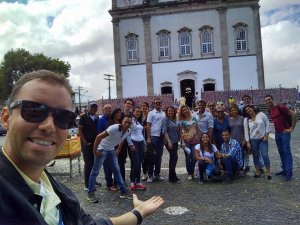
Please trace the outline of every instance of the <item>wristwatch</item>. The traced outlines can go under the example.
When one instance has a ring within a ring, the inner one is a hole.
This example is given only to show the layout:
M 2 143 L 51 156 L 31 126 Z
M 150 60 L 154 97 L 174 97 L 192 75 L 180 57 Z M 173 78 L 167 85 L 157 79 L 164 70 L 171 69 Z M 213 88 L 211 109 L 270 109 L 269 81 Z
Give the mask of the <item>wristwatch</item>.
M 137 219 L 137 225 L 140 225 L 142 223 L 143 219 L 142 214 L 141 216 L 140 212 L 135 209 L 131 211 L 136 217 Z

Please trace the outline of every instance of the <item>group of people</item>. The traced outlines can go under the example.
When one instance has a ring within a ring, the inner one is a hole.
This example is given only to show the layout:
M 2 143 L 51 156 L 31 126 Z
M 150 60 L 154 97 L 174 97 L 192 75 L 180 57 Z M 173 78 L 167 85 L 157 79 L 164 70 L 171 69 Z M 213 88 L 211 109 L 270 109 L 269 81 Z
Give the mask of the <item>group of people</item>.
M 162 109 L 162 101 L 158 98 L 154 100 L 154 109 L 149 112 L 149 103 L 143 102 L 141 106 L 134 105 L 133 99 L 125 99 L 123 110 L 119 108 L 112 109 L 111 105 L 105 105 L 103 109 L 104 115 L 99 119 L 93 119 L 95 113 L 99 108 L 94 102 L 90 106 L 90 111 L 81 117 L 79 124 L 79 133 L 82 140 L 82 150 L 85 162 L 85 188 L 88 192 L 88 199 L 94 203 L 98 202 L 95 193 L 96 178 L 103 164 L 107 189 L 114 192 L 120 189 L 120 198 L 128 198 L 130 194 L 126 188 L 125 163 L 128 155 L 130 159 L 130 191 L 147 189 L 141 180 L 151 183 L 155 181 L 161 181 L 165 179 L 161 174 L 161 166 L 164 146 L 169 154 L 169 173 L 168 180 L 172 183 L 182 183 L 175 171 L 178 159 L 178 151 L 181 147 L 184 151 L 187 179 L 192 180 L 198 173 L 200 185 L 204 183 L 213 176 L 226 175 L 225 182 L 232 182 L 235 176 L 244 176 L 250 169 L 249 157 L 252 153 L 255 170 L 254 178 L 259 178 L 263 173 L 268 180 L 272 179 L 268 149 L 268 137 L 271 131 L 271 127 L 268 117 L 251 104 L 251 99 L 250 95 L 244 95 L 242 99 L 244 103 L 243 108 L 235 104 L 230 104 L 229 109 L 225 108 L 222 102 L 206 102 L 202 99 L 197 102 L 198 111 L 194 112 L 184 103 L 177 108 L 173 106 L 166 106 Z M 291 180 L 293 176 L 292 169 L 292 157 L 288 139 L 295 126 L 296 120 L 295 114 L 283 105 L 275 105 L 272 95 L 266 95 L 266 103 L 270 108 L 270 115 L 274 122 L 276 134 L 276 141 L 282 162 L 282 170 L 274 175 L 284 175 L 286 180 Z M 153 160 L 147 160 L 150 149 L 155 151 Z M 93 136 L 92 142 L 86 142 L 86 133 Z M 285 123 L 286 115 L 292 118 L 292 124 Z M 89 117 L 89 121 L 84 120 Z M 91 154 L 87 158 L 86 154 Z
M 266 115 L 251 104 L 251 98 L 247 95 L 243 96 L 244 105 L 243 109 L 232 103 L 227 111 L 222 103 L 206 103 L 203 99 L 197 102 L 198 111 L 194 112 L 186 105 L 181 105 L 178 109 L 173 106 L 162 107 L 162 101 L 158 98 L 154 100 L 154 109 L 150 111 L 148 103 L 144 101 L 141 106 L 135 106 L 132 99 L 125 100 L 123 109 L 115 108 L 108 104 L 103 107 L 103 117 L 96 115 L 99 106 L 95 103 L 91 103 L 87 112 L 81 116 L 78 125 L 84 163 L 84 177 L 85 189 L 88 193 L 88 200 L 93 203 L 98 202 L 95 193 L 100 167 L 104 167 L 105 179 L 108 190 L 115 191 L 119 189 L 121 198 L 133 198 L 134 209 L 118 217 L 94 219 L 84 212 L 74 194 L 66 187 L 51 176 L 45 169 L 47 165 L 63 147 L 69 129 L 75 125 L 76 113 L 72 112 L 71 88 L 65 77 L 49 71 L 41 70 L 23 75 L 14 86 L 7 106 L 2 111 L 1 116 L 3 124 L 8 131 L 4 145 L 0 152 L 0 187 L 1 193 L 0 202 L 0 223 L 9 224 L 140 224 L 144 218 L 155 212 L 165 201 L 159 196 L 154 196 L 145 202 L 138 199 L 135 194 L 130 194 L 129 190 L 146 190 L 145 186 L 140 180 L 151 182 L 164 180 L 161 171 L 161 166 L 164 146 L 169 153 L 169 181 L 173 183 L 182 183 L 176 173 L 179 146 L 184 150 L 187 176 L 190 180 L 195 179 L 195 167 L 199 172 L 199 183 L 203 184 L 209 179 L 222 173 L 226 174 L 225 182 L 231 183 L 236 175 L 242 175 L 250 170 L 249 156 L 252 152 L 255 169 L 254 178 L 259 178 L 264 172 L 267 179 L 272 179 L 268 149 L 268 137 L 271 130 L 269 121 Z M 293 180 L 293 162 L 290 145 L 291 133 L 296 125 L 296 114 L 281 104 L 276 105 L 272 96 L 267 94 L 265 101 L 269 108 L 269 113 L 275 128 L 275 137 L 281 161 L 282 170 L 274 174 L 288 181 Z M 130 159 L 130 189 L 126 184 L 125 165 L 128 155 Z

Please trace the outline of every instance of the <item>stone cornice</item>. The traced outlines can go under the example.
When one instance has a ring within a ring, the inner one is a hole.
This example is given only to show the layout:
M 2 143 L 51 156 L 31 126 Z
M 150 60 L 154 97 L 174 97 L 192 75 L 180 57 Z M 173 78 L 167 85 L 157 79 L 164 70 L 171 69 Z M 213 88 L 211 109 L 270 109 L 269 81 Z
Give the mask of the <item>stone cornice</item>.
M 146 15 L 163 15 L 175 13 L 183 13 L 196 11 L 219 10 L 223 8 L 227 8 L 227 9 L 231 8 L 250 7 L 254 10 L 257 6 L 259 8 L 258 0 L 252 0 L 244 1 L 246 0 L 235 1 L 230 0 L 226 1 L 208 1 L 205 3 L 201 3 L 201 1 L 197 2 L 174 2 L 166 4 L 161 4 L 149 6 L 139 5 L 132 7 L 112 8 L 109 12 L 113 18 L 126 19 L 140 17 Z

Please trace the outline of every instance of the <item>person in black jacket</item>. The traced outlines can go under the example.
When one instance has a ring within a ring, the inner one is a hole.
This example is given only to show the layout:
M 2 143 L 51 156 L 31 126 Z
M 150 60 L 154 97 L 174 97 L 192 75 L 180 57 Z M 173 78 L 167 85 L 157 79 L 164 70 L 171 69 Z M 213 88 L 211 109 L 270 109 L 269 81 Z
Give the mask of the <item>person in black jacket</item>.
M 46 165 L 53 159 L 63 147 L 68 134 L 68 129 L 74 126 L 76 118 L 76 114 L 72 112 L 71 87 L 64 76 L 45 70 L 40 70 L 23 75 L 15 84 L 8 102 L 8 107 L 4 107 L 1 114 L 4 127 L 8 130 L 4 145 L 0 152 L 0 224 L 28 224 L 32 225 L 39 224 L 89 225 L 93 224 L 120 225 L 140 224 L 143 219 L 153 213 L 163 204 L 164 200 L 160 196 L 155 196 L 144 202 L 137 199 L 135 194 L 133 198 L 134 210 L 117 217 L 102 219 L 94 219 L 83 210 L 74 194 L 66 187 L 55 180 L 45 169 Z
M 89 107 L 89 111 L 81 115 L 78 126 L 79 136 L 80 136 L 81 150 L 83 155 L 84 163 L 84 179 L 85 185 L 84 189 L 88 191 L 89 180 L 90 174 L 93 166 L 94 160 L 93 147 L 95 139 L 98 133 L 97 129 L 98 121 L 99 117 L 96 114 L 96 113 L 98 109 L 98 105 L 95 103 L 91 103 Z

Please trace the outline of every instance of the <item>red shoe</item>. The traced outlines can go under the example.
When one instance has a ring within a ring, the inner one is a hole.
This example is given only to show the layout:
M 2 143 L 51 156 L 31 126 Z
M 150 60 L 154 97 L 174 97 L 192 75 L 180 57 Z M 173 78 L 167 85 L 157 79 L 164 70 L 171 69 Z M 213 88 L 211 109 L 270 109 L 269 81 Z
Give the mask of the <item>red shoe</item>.
M 143 184 L 139 183 L 138 182 L 135 186 L 136 189 L 139 190 L 146 190 L 146 188 Z
M 130 186 L 130 191 L 134 191 L 138 188 L 135 187 L 137 186 L 133 184 L 133 185 Z

